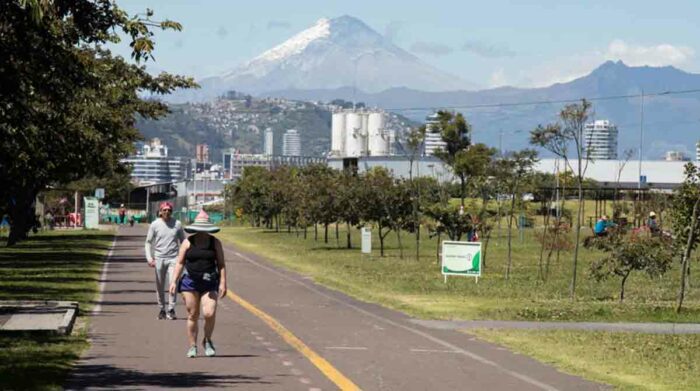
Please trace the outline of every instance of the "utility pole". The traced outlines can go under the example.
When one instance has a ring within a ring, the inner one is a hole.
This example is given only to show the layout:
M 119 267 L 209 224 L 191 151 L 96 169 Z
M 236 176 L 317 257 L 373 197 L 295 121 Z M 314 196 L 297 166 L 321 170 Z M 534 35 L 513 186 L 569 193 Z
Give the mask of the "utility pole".
M 642 185 L 642 164 L 643 142 L 644 118 L 644 91 L 642 88 L 640 99 L 640 136 L 638 169 L 639 178 L 638 179 L 638 189 L 641 189 Z

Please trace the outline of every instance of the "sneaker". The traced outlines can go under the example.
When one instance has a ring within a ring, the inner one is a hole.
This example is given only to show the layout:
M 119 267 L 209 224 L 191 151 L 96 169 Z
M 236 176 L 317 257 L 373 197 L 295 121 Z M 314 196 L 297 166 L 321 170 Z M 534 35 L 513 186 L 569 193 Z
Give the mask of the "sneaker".
M 205 339 L 204 342 L 205 355 L 209 357 L 215 356 L 216 352 L 213 344 L 210 339 Z
M 187 352 L 186 356 L 189 358 L 193 358 L 197 356 L 197 348 L 194 344 L 193 346 L 191 346 Z
M 166 314 L 165 310 L 160 310 L 159 314 L 158 315 L 157 319 L 162 320 L 166 318 Z
M 178 319 L 176 317 L 175 311 L 176 310 L 172 309 L 168 311 L 166 315 L 166 319 L 170 320 L 174 320 Z

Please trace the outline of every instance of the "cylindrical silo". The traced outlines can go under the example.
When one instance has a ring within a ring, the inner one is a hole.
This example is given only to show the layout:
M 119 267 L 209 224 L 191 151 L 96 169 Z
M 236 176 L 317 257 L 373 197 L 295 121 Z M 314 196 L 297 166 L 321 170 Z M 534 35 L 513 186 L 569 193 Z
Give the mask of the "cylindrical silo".
M 389 139 L 388 134 L 385 134 L 385 115 L 381 112 L 374 112 L 369 114 L 368 118 L 369 154 L 372 156 L 385 156 L 389 155 Z
M 346 142 L 346 121 L 345 116 L 347 115 L 343 112 L 337 112 L 332 115 L 332 140 L 331 151 L 332 155 L 341 157 L 346 156 L 345 146 Z
M 361 156 L 367 156 L 369 155 L 368 146 L 368 140 L 369 134 L 368 132 L 369 114 L 368 112 L 363 112 L 361 113 L 362 119 L 362 127 L 363 143 L 361 147 Z
M 362 114 L 357 112 L 350 112 L 346 114 L 346 123 L 345 127 L 346 137 L 345 151 L 347 157 L 357 157 L 361 156 L 363 151 L 364 139 Z

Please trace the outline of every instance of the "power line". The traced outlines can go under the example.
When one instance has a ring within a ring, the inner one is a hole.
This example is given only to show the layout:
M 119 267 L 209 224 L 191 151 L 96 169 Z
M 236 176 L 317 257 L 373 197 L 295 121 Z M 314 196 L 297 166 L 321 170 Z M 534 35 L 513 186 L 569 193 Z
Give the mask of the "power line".
M 599 101 L 616 100 L 637 98 L 641 98 L 642 94 L 630 94 L 626 95 L 617 95 L 586 98 L 551 100 L 530 101 L 520 102 L 512 102 L 485 104 L 462 105 L 448 106 L 442 106 L 441 109 L 458 109 L 491 108 L 505 107 L 524 106 L 546 104 L 555 104 L 576 103 L 583 100 L 592 101 Z M 696 93 L 700 92 L 700 89 L 691 89 L 687 90 L 666 91 L 654 93 L 644 93 L 645 98 L 668 95 L 674 95 Z M 394 108 L 384 109 L 388 111 L 412 111 L 433 110 L 437 107 L 431 107 Z

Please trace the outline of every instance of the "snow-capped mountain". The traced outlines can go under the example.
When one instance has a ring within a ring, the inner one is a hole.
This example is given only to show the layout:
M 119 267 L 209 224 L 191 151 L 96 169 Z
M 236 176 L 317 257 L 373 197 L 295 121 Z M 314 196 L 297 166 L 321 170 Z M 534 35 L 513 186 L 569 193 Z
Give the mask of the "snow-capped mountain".
M 457 77 L 438 70 L 412 54 L 398 47 L 358 19 L 350 16 L 342 16 L 334 19 L 321 19 L 313 26 L 297 34 L 283 43 L 268 50 L 239 67 L 221 75 L 201 80 L 202 89 L 194 93 L 200 96 L 215 96 L 232 89 L 254 94 L 287 89 L 329 89 L 343 87 L 351 87 L 367 92 L 377 92 L 396 87 L 404 87 L 426 91 L 441 91 L 467 89 L 474 86 Z

